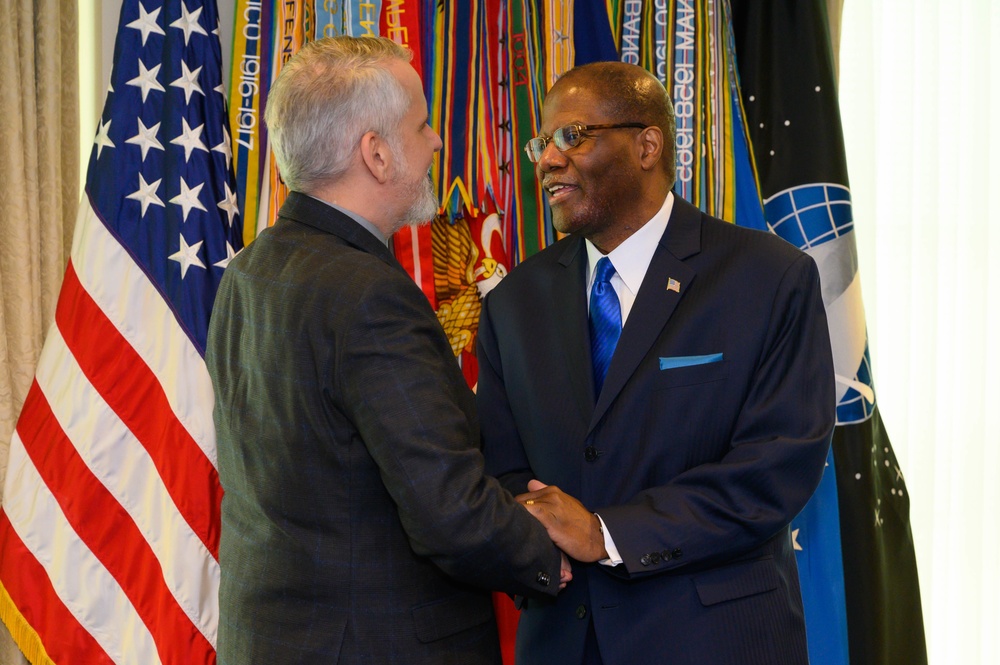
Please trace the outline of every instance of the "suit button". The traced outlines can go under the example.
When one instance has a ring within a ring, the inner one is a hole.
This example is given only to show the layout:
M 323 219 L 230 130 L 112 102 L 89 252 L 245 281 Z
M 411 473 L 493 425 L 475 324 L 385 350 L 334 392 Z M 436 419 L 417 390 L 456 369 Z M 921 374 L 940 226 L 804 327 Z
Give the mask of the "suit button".
M 576 617 L 579 619 L 584 619 L 587 615 L 587 609 L 584 604 L 580 604 L 576 609 Z
M 585 460 L 588 462 L 595 462 L 598 458 L 598 453 L 596 449 L 592 446 L 587 446 L 585 449 Z
M 536 579 L 539 584 L 543 586 L 548 586 L 550 582 L 550 577 L 547 573 L 543 572 L 538 572 Z
M 643 566 L 647 566 L 651 564 L 651 559 L 649 555 L 648 554 L 641 556 L 640 562 Z
M 682 550 L 678 548 L 677 548 L 673 550 L 671 554 L 673 559 L 677 559 L 681 558 L 682 554 Z
M 651 564 L 655 565 L 659 563 L 660 561 L 660 554 L 657 552 L 652 552 L 649 556 L 649 557 Z
M 661 558 L 664 562 L 669 561 L 672 559 L 672 555 L 670 551 L 666 550 L 663 550 L 660 554 Z

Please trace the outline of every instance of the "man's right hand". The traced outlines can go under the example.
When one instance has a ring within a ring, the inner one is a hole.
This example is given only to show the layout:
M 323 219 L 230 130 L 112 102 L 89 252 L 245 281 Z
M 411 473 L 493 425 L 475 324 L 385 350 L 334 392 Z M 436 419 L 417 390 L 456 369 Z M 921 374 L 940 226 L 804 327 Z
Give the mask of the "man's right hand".
M 582 562 L 593 562 L 608 558 L 599 518 L 587 509 L 575 498 L 561 491 L 557 486 L 547 486 L 536 479 L 528 482 L 529 492 L 515 497 L 535 518 L 539 520 L 546 529 L 553 542 L 570 557 Z

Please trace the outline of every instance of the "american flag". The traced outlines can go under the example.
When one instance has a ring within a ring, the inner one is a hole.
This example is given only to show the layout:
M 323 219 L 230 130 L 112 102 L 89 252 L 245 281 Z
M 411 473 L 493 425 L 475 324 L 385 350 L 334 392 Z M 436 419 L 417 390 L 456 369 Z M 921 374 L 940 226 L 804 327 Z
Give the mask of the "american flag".
M 214 0 L 124 0 L 110 85 L 91 156 L 70 258 L 52 325 L 11 443 L 0 522 L 0 616 L 32 662 L 83 663 L 213 663 L 218 617 L 220 487 L 216 466 L 212 387 L 203 359 L 209 314 L 223 270 L 242 245 L 226 117 L 217 11 Z

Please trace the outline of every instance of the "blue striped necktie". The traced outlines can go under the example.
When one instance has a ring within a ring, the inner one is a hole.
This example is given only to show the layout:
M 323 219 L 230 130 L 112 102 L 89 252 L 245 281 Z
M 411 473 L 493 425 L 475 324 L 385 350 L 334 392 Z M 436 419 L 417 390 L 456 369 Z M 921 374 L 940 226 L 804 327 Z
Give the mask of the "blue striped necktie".
M 615 268 L 606 256 L 598 261 L 590 298 L 590 331 L 595 390 L 595 395 L 600 395 L 604 380 L 622 329 L 620 304 L 616 293 L 610 282 L 611 277 L 616 273 Z

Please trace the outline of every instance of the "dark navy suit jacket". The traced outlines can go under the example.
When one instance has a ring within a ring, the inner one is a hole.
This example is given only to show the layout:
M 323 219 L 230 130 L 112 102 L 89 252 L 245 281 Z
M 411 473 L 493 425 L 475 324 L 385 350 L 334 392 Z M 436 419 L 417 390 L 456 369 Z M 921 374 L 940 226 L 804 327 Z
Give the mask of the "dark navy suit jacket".
M 789 524 L 815 490 L 824 468 L 835 419 L 835 385 L 832 354 L 817 268 L 812 258 L 771 234 L 739 228 L 706 215 L 677 197 L 671 215 L 625 325 L 599 399 L 593 396 L 585 282 L 587 255 L 582 237 L 568 237 L 520 264 L 486 297 L 480 325 L 478 402 L 488 471 L 518 493 L 533 476 L 574 496 L 604 519 L 624 562 L 616 567 L 574 564 L 574 579 L 557 599 L 525 601 L 517 641 L 518 665 L 580 662 L 588 622 L 593 621 L 604 663 L 777 664 L 807 662 L 802 606 Z
M 447 339 L 425 297 L 384 246 L 360 225 L 320 201 L 292 192 L 275 224 L 228 264 L 213 311 L 206 358 L 216 391 L 215 415 L 220 477 L 225 493 L 222 506 L 220 613 L 218 651 L 219 663 L 405 663 L 435 665 L 500 662 L 490 588 L 537 596 L 554 595 L 559 585 L 559 554 L 538 522 L 491 478 L 484 477 L 474 399 L 457 365 Z

